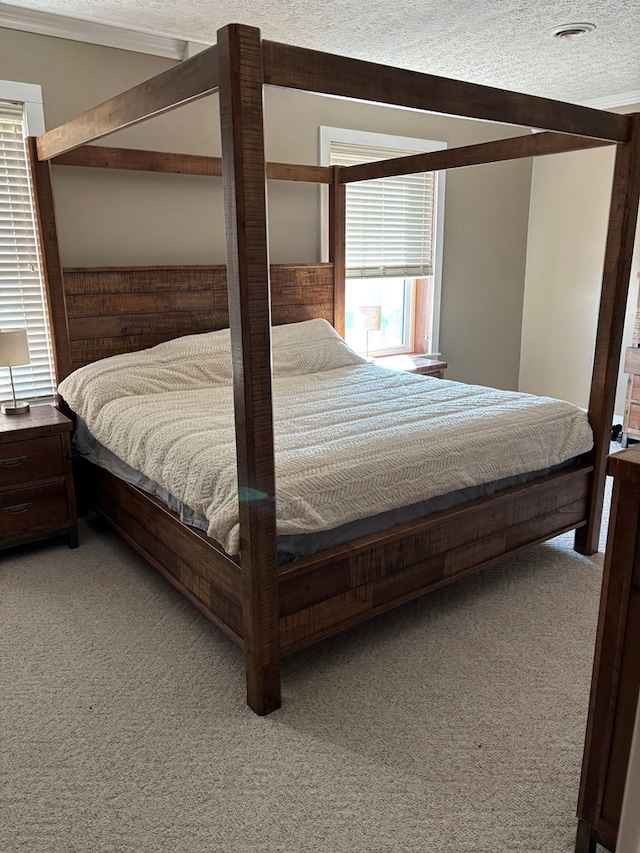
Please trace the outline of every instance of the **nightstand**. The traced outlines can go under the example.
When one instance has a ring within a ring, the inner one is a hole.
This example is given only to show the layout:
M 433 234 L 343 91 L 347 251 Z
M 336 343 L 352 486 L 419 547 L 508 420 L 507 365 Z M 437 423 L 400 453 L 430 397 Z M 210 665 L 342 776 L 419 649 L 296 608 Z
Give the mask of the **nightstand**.
M 435 360 L 419 354 L 404 354 L 400 355 L 385 356 L 374 359 L 374 363 L 387 368 L 395 370 L 402 370 L 423 375 L 435 377 L 440 379 L 444 378 L 444 372 L 447 367 L 447 362 Z
M 78 547 L 77 516 L 71 460 L 70 436 L 73 423 L 51 405 L 33 406 L 28 414 L 11 416 L 0 414 L 0 549 L 45 538 L 66 532 L 70 548 Z

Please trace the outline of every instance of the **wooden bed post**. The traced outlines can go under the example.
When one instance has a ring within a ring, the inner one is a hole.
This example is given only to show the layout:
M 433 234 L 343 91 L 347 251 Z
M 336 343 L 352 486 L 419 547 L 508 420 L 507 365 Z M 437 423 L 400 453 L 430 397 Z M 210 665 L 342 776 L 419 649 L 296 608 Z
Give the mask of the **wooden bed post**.
M 218 57 L 229 310 L 232 348 L 239 499 L 242 584 L 242 615 L 247 684 L 247 702 L 257 714 L 266 714 L 280 706 L 280 661 L 275 511 L 275 482 L 272 397 L 270 300 L 263 118 L 263 76 L 260 31 L 255 28 L 234 24 L 217 31 Z
M 71 372 L 71 351 L 63 276 L 58 243 L 50 163 L 38 160 L 36 149 L 36 138 L 32 137 L 27 140 L 27 150 L 33 193 L 35 221 L 37 227 L 40 253 L 41 271 L 47 295 L 46 304 L 49 317 L 49 327 L 53 339 L 53 353 L 56 381 L 59 382 Z
M 340 167 L 336 166 L 333 169 L 333 180 L 329 187 L 329 260 L 333 264 L 334 286 L 334 327 L 338 333 L 344 337 L 345 331 L 345 241 L 346 217 L 346 187 L 340 180 Z
M 640 190 L 640 113 L 631 116 L 631 138 L 617 147 L 603 275 L 602 289 L 588 414 L 595 438 L 594 454 L 594 467 L 589 504 L 587 525 L 576 531 L 575 548 L 579 553 L 592 554 L 598 550 L 606 471 L 606 460 L 608 455 L 623 332 L 624 320 L 637 222 Z

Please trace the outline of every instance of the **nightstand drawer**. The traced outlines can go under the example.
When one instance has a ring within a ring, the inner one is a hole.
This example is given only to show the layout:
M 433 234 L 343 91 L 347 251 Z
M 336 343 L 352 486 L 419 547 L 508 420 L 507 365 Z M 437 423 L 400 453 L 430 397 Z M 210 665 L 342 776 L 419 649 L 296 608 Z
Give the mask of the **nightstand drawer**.
M 640 373 L 640 347 L 627 347 L 625 353 L 624 372 L 632 375 Z
M 64 463 L 59 435 L 0 444 L 0 487 L 24 484 L 64 475 Z
M 627 399 L 630 401 L 636 401 L 640 400 L 640 375 L 636 374 L 630 374 L 627 395 Z
M 625 426 L 627 430 L 640 431 L 640 403 L 629 403 L 628 406 Z
M 0 533 L 4 536 L 45 528 L 59 526 L 68 519 L 69 513 L 67 502 L 67 493 L 65 481 L 44 486 L 8 491 L 0 494 Z

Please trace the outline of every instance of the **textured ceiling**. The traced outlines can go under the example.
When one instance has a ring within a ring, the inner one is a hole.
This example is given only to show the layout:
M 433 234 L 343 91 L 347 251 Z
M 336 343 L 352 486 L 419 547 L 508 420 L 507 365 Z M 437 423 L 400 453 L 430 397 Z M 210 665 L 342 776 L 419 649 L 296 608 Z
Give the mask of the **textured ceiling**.
M 214 43 L 217 29 L 233 21 L 258 26 L 264 38 L 451 77 L 564 100 L 579 101 L 603 98 L 640 90 L 640 0 L 435 0 L 313 0 L 166 0 L 5 0 L 5 4 L 198 42 Z M 548 31 L 556 25 L 585 21 L 598 26 L 594 33 L 571 39 L 553 38 Z

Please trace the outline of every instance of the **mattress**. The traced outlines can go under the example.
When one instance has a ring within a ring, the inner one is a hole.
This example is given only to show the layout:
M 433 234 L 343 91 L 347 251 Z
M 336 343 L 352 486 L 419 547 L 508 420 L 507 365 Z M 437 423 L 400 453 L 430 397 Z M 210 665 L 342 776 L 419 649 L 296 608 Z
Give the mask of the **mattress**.
M 461 489 L 375 515 L 342 524 L 335 528 L 304 534 L 277 535 L 277 558 L 280 565 L 287 564 L 300 557 L 307 556 L 431 514 L 496 492 L 580 464 L 580 456 L 551 467 Z M 73 441 L 74 455 L 107 470 L 120 479 L 157 498 L 178 515 L 182 523 L 206 532 L 209 524 L 204 515 L 196 512 L 152 480 L 129 466 L 100 444 L 92 435 L 82 420 L 77 418 Z
M 563 401 L 393 371 L 370 363 L 351 350 L 325 320 L 315 320 L 273 328 L 274 428 L 276 459 L 276 524 L 281 541 L 330 532 L 406 508 L 411 511 L 429 501 L 490 484 L 500 484 L 561 465 L 591 450 L 593 437 L 584 411 Z M 180 338 L 141 352 L 112 357 L 82 368 L 60 383 L 59 392 L 101 446 L 206 521 L 207 533 L 232 554 L 238 554 L 239 532 L 230 341 L 228 330 Z

